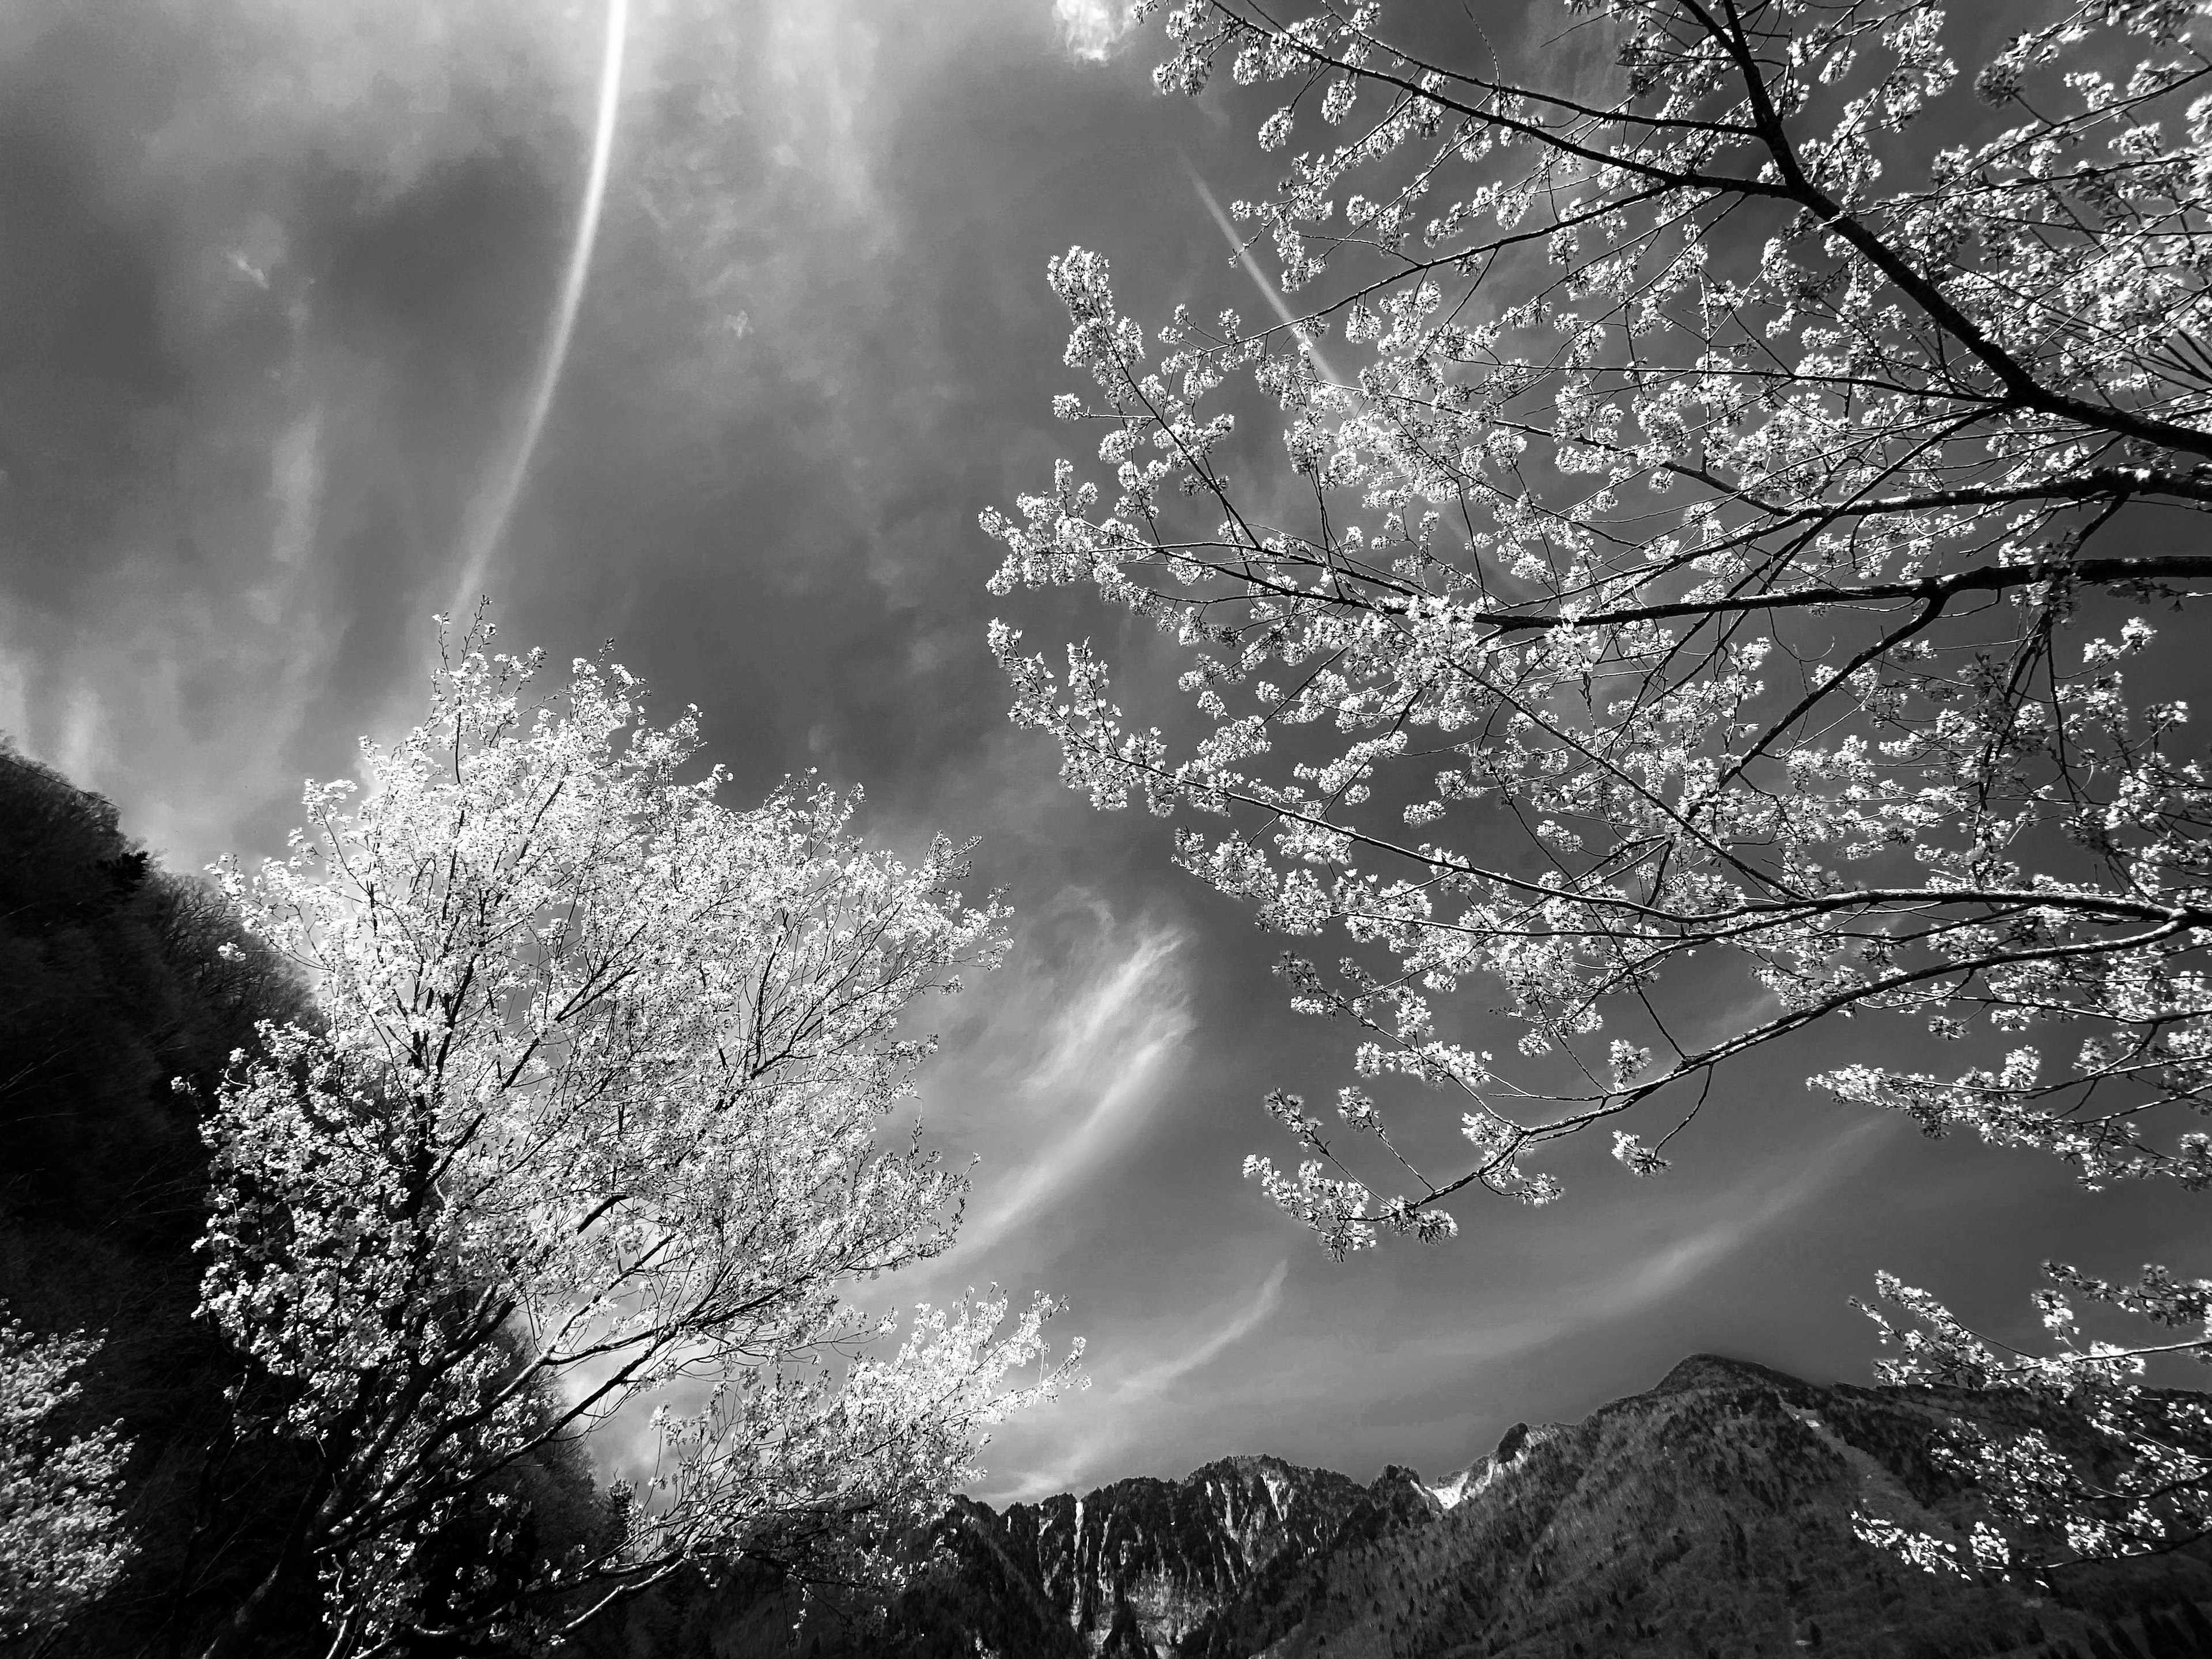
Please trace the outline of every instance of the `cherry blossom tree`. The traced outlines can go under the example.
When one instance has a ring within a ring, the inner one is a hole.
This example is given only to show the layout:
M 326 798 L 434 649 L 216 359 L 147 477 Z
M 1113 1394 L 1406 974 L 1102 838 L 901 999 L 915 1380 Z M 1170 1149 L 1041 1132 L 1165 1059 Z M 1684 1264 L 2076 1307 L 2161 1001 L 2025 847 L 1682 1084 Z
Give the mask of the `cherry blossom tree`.
M 1629 1171 L 1652 1175 L 1731 1062 L 1843 1018 L 1885 1018 L 1889 1055 L 1816 1071 L 1815 1088 L 2063 1160 L 2084 1180 L 2212 1183 L 2212 1137 L 2189 1128 L 2212 1086 L 2212 791 L 2176 689 L 2212 556 L 2179 528 L 2212 500 L 2212 26 L 2184 0 L 2103 0 L 2014 9 L 1966 80 L 1943 11 L 1923 0 L 1590 0 L 1558 11 L 1557 79 L 1516 78 L 1471 20 L 1347 0 L 1287 21 L 1260 0 L 1188 0 L 1169 9 L 1162 92 L 1198 94 L 1216 76 L 1282 89 L 1259 143 L 1293 151 L 1273 193 L 1232 208 L 1279 270 L 1281 322 L 1177 311 L 1155 334 L 1119 309 L 1105 259 L 1077 247 L 1050 266 L 1085 388 L 1055 400 L 1060 417 L 1099 426 L 1103 480 L 1063 461 L 1051 487 L 982 520 L 1005 549 L 996 592 L 1086 584 L 1172 636 L 1186 702 L 1123 714 L 1111 666 L 1085 643 L 1059 668 L 994 623 L 1018 721 L 1056 738 L 1072 786 L 1177 818 L 1176 860 L 1286 936 L 1344 942 L 1334 969 L 1301 951 L 1281 962 L 1297 1006 L 1353 1027 L 1358 1049 L 1332 1127 L 1284 1091 L 1268 1104 L 1304 1152 L 1295 1171 L 1254 1158 L 1246 1169 L 1338 1255 L 1391 1232 L 1448 1237 L 1454 1195 L 1477 1188 L 1542 1204 L 1559 1189 L 1535 1159 L 1560 1138 L 1602 1129 Z M 2124 1424 L 2146 1353 L 2209 1352 L 2204 1293 L 2154 1272 L 2139 1292 L 2068 1280 L 2116 1309 L 2191 1328 L 2188 1340 L 1997 1361 L 1930 1299 L 1896 1374 L 2028 1380 L 2102 1401 L 2141 1489 L 2098 1488 L 2118 1522 L 2069 1546 L 2112 1553 L 2203 1529 L 2206 1464 L 2166 1461 Z M 1396 1076 L 1448 1096 L 1464 1140 L 1443 1165 L 1370 1092 Z M 1753 1013 L 1711 1032 L 1727 963 L 1748 976 Z M 2021 1514 L 2086 1498 L 2020 1474 Z M 1240 433 L 1273 404 L 1282 452 Z M 1518 1042 L 1506 1059 L 1480 1045 L 1503 1022 Z
M 903 1331 L 849 1304 L 850 1285 L 938 1253 L 951 1238 L 963 1182 L 914 1136 L 886 1139 L 886 1121 L 933 1044 L 905 1023 L 918 998 L 957 988 L 957 967 L 997 961 L 1004 908 L 963 902 L 963 849 L 943 840 L 911 868 L 852 833 L 855 798 L 788 782 L 750 811 L 723 805 L 720 769 L 686 778 L 701 742 L 696 710 L 654 726 L 624 670 L 579 660 L 564 689 L 532 702 L 538 657 L 491 655 L 481 623 L 436 676 L 428 718 L 392 749 L 362 745 L 367 784 L 312 784 L 289 860 L 221 876 L 247 924 L 309 977 L 318 1019 L 264 1031 L 264 1055 L 237 1061 L 207 1121 L 215 1170 L 202 1308 L 284 1392 L 282 1427 L 315 1451 L 315 1480 L 285 1557 L 215 1645 L 247 1650 L 268 1601 L 312 1565 L 336 1656 L 385 1653 L 425 1637 L 553 1636 L 678 1568 L 753 1557 L 843 1574 L 968 1475 L 981 1426 L 1058 1389 L 1074 1363 L 1041 1364 L 1043 1298 L 1012 1322 L 997 1295 L 921 1310 Z M 592 1431 L 602 1461 L 632 1471 L 548 1559 L 549 1456 Z M 459 1583 L 431 1571 L 439 1538 L 458 1526 L 487 1540 Z M 1037 1381 L 1007 1389 L 1006 1373 L 1036 1360 Z
M 121 1510 L 120 1489 L 128 1444 L 117 1425 L 71 1434 L 60 1420 L 77 1402 L 82 1389 L 72 1378 L 97 1352 L 98 1343 L 81 1336 L 40 1339 L 12 1320 L 0 1322 L 0 1644 L 52 1636 L 79 1609 L 103 1595 L 128 1564 L 131 1551 Z

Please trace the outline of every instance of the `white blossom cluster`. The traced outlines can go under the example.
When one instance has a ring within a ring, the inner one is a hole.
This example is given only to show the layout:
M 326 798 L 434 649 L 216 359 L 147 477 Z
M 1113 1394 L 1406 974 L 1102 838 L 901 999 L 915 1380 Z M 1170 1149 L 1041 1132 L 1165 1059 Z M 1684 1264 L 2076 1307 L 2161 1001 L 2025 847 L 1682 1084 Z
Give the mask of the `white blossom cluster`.
M 0 1644 L 52 1632 L 107 1589 L 131 1560 L 131 1547 L 121 1510 L 121 1483 L 129 1447 L 117 1425 L 69 1434 L 55 1420 L 72 1409 L 82 1393 L 73 1377 L 98 1351 L 98 1342 L 80 1336 L 40 1339 L 14 1320 L 0 1320 Z
M 1630 1171 L 1654 1174 L 1721 1066 L 1823 1020 L 1885 1014 L 1906 1037 L 1812 1080 L 1831 1094 L 2063 1158 L 2092 1185 L 2151 1176 L 2212 1186 L 2212 1138 L 2188 1126 L 2212 1103 L 2212 783 L 2172 682 L 2177 627 L 2150 619 L 2202 593 L 2212 554 L 2166 532 L 2212 499 L 2212 27 L 2188 0 L 2110 0 L 2017 8 L 2023 32 L 1962 79 L 1942 9 L 1923 0 L 1581 0 L 1560 22 L 1614 58 L 1597 90 L 1513 80 L 1473 27 L 1425 57 L 1391 40 L 1376 4 L 1346 0 L 1292 21 L 1246 0 L 1170 5 L 1160 90 L 1279 87 L 1259 143 L 1290 153 L 1273 193 L 1233 205 L 1301 313 L 1279 327 L 1181 309 L 1155 334 L 1120 310 L 1104 259 L 1078 247 L 1051 264 L 1083 387 L 1054 412 L 1099 428 L 1099 476 L 1063 460 L 1050 487 L 981 520 L 1004 550 L 996 592 L 1086 584 L 1175 636 L 1185 702 L 1124 714 L 1109 665 L 1083 643 L 1059 666 L 994 623 L 1018 721 L 1057 738 L 1066 780 L 1097 802 L 1178 817 L 1178 860 L 1288 936 L 1346 941 L 1339 970 L 1285 957 L 1295 1006 L 1351 1024 L 1362 1082 L 1395 1073 L 1451 1094 L 1469 1149 L 1443 1170 L 1407 1154 L 1365 1093 L 1336 1141 L 1295 1102 L 1279 1111 L 1305 1154 L 1294 1173 L 1255 1158 L 1247 1170 L 1340 1255 L 1391 1231 L 1448 1236 L 1444 1201 L 1474 1186 L 1541 1203 L 1559 1189 L 1529 1159 L 1547 1141 L 1604 1123 Z M 1682 1107 L 1652 1139 L 1618 1121 L 1662 1092 Z M 1474 1035 L 1503 1018 L 1519 1052 L 1501 1061 Z M 1395 1196 L 1353 1154 L 1371 1138 Z M 1336 331 L 1357 373 L 1328 373 Z M 1274 471 L 1254 417 L 1280 427 Z M 1712 1036 L 1711 1006 L 1752 1009 Z
M 532 702 L 538 659 L 489 656 L 481 627 L 438 676 L 429 718 L 392 750 L 363 745 L 368 786 L 313 785 L 289 860 L 221 874 L 249 926 L 310 976 L 320 1021 L 313 1029 L 264 1029 L 263 1054 L 235 1062 L 206 1128 L 216 1169 L 203 1310 L 289 1392 L 283 1427 L 320 1451 L 311 1534 L 337 1653 L 363 1653 L 436 1626 L 422 1606 L 421 1549 L 459 1514 L 489 1516 L 496 1540 L 526 1519 L 515 1475 L 526 1460 L 593 1428 L 648 1443 L 651 1472 L 623 1492 L 609 1533 L 529 1588 L 550 1628 L 681 1565 L 878 1533 L 941 1498 L 968 1474 L 981 1425 L 1060 1386 L 1073 1360 L 1009 1393 L 1000 1381 L 1041 1354 L 1043 1298 L 1012 1325 L 997 1296 L 921 1314 L 894 1354 L 877 1351 L 894 1328 L 844 1301 L 850 1282 L 917 1261 L 948 1243 L 963 1183 L 919 1142 L 886 1143 L 884 1121 L 933 1044 L 900 1025 L 915 1000 L 1003 950 L 1002 907 L 963 903 L 963 849 L 941 840 L 917 868 L 865 846 L 849 829 L 856 799 L 788 783 L 751 811 L 721 805 L 720 770 L 684 777 L 700 743 L 696 710 L 659 727 L 641 719 L 641 689 L 623 669 L 579 661 L 564 689 Z M 487 1614 L 477 1632 L 528 1630 L 529 1597 Z

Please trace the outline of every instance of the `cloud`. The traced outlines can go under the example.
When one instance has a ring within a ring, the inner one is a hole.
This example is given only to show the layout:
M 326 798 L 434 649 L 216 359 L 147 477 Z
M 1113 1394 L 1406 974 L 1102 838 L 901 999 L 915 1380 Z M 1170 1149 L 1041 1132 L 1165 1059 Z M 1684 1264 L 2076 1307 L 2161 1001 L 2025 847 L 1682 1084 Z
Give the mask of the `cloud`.
M 769 56 L 772 82 L 780 91 L 779 116 L 789 130 L 773 154 L 782 166 L 803 165 L 835 191 L 847 212 L 863 215 L 878 207 L 872 175 L 872 150 L 865 118 L 880 94 L 875 71 L 878 35 L 850 5 L 836 6 L 822 0 L 778 0 L 771 6 Z
M 0 33 L 0 94 L 17 114 L 0 137 L 0 165 L 24 218 L 0 254 L 9 339 L 0 407 L 36 412 L 37 427 L 0 435 L 9 466 L 0 479 L 0 721 L 27 749 L 119 800 L 128 823 L 186 868 L 243 839 L 270 844 L 305 772 L 332 770 L 395 665 L 379 636 L 427 580 L 451 580 L 441 503 L 493 434 L 470 404 L 472 388 L 504 386 L 508 364 L 437 284 L 485 248 L 498 257 L 461 277 L 504 299 L 503 318 L 538 306 L 527 204 L 537 173 L 567 176 L 580 29 L 526 0 L 325 0 L 307 7 L 266 0 L 30 0 Z M 473 182 L 483 188 L 463 207 L 483 234 L 458 246 L 437 216 Z M 450 378 L 434 389 L 410 380 L 427 362 Z M 432 315 L 452 315 L 456 337 L 434 337 Z M 424 631 L 412 628 L 402 663 L 418 660 Z
M 530 0 L 114 0 L 101 8 L 30 0 L 0 25 L 0 91 L 18 115 L 0 138 L 0 173 L 24 183 L 32 213 L 0 254 L 10 353 L 0 385 L 0 723 L 22 745 L 118 799 L 132 826 L 188 867 L 227 848 L 276 845 L 304 775 L 343 769 L 356 732 L 389 737 L 415 719 L 434 608 L 465 613 L 489 581 L 511 624 L 564 556 L 579 429 L 595 415 L 599 477 L 638 455 L 696 461 L 685 483 L 729 477 L 733 412 L 773 400 L 792 361 L 763 362 L 749 314 L 836 392 L 856 379 L 848 313 L 887 295 L 823 304 L 825 265 L 874 271 L 885 238 L 872 173 L 886 118 L 873 27 L 854 0 L 599 0 L 550 9 Z M 606 419 L 612 381 L 635 407 Z
M 334 653 L 329 606 L 333 574 L 315 548 L 328 523 L 357 524 L 358 496 L 331 489 L 332 452 L 351 441 L 356 456 L 376 447 L 358 428 L 357 411 L 313 391 L 308 376 L 276 407 L 244 411 L 218 394 L 206 399 L 214 428 L 228 415 L 270 426 L 264 443 L 225 457 L 243 486 L 230 498 L 189 497 L 155 530 L 156 498 L 129 501 L 113 545 L 93 550 L 65 594 L 16 592 L 0 621 L 0 729 L 82 785 L 118 796 L 132 830 L 188 869 L 232 844 L 240 815 L 297 790 L 293 750 L 327 684 Z M 189 476 L 222 454 L 222 437 L 210 430 L 179 441 L 179 471 Z M 74 620 L 82 612 L 99 617 L 96 629 Z

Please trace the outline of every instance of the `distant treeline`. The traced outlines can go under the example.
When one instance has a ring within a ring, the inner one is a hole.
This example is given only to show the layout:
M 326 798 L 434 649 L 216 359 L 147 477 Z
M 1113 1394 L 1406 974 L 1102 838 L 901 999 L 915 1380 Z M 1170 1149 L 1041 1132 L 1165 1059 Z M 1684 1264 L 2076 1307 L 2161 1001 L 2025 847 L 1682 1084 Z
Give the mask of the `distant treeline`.
M 237 925 L 222 896 L 203 881 L 163 870 L 120 830 L 115 807 L 10 749 L 0 745 L 0 1315 L 44 1335 L 82 1331 L 102 1342 L 69 1410 L 85 1427 L 118 1422 L 131 1447 L 122 1495 L 134 1555 L 120 1582 L 89 1611 L 36 1632 L 20 1650 L 48 1659 L 70 1656 L 199 1655 L 283 1556 L 312 1477 L 314 1449 L 265 1427 L 283 1404 L 206 1323 L 195 1318 L 209 1164 L 198 1120 L 234 1052 L 253 1048 L 258 1022 L 307 1020 L 311 1004 L 295 975 Z M 275 1623 L 257 1631 L 255 1650 L 276 1656 L 323 1650 L 312 1571 L 279 1576 Z M 488 1593 L 503 1564 L 465 1521 L 440 1554 L 456 1602 Z M 579 1453 L 532 1474 L 573 1488 L 574 1504 L 537 1504 L 540 1514 L 589 1512 L 592 1485 Z M 532 1534 L 509 1547 L 539 1553 L 562 1542 Z M 422 1656 L 482 1650 L 422 1643 Z

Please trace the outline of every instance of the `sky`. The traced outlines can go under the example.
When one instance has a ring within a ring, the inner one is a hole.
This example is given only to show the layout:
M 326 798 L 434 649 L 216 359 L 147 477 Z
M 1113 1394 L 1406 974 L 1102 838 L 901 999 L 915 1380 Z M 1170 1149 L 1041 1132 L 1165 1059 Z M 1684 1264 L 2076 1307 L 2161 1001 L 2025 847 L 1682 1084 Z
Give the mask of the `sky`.
M 1846 1025 L 1728 1073 L 1663 1179 L 1634 1182 L 1593 1142 L 1553 1160 L 1568 1195 L 1547 1211 L 1470 1201 L 1452 1244 L 1388 1248 L 1335 1265 L 1238 1173 L 1246 1152 L 1287 1153 L 1259 1106 L 1271 1085 L 1323 1096 L 1350 1077 L 1340 1034 L 1291 1012 L 1250 917 L 1170 866 L 1165 825 L 1094 810 L 1060 786 L 1050 740 L 1012 728 L 984 628 L 1002 615 L 1044 641 L 1091 635 L 1122 661 L 1163 660 L 1160 644 L 1071 594 L 993 599 L 978 511 L 1046 485 L 1069 440 L 1048 399 L 1073 386 L 1044 263 L 1075 241 L 1105 252 L 1133 313 L 1257 302 L 1212 207 L 1271 181 L 1244 106 L 1156 96 L 1147 78 L 1162 42 L 1105 0 L 20 0 L 0 9 L 0 732 L 120 806 L 125 824 L 177 869 L 280 849 L 306 779 L 345 775 L 362 733 L 389 740 L 423 705 L 434 614 L 489 593 L 504 641 L 564 660 L 609 641 L 668 710 L 696 702 L 738 804 L 800 770 L 866 789 L 870 835 L 918 851 L 933 830 L 981 837 L 975 876 L 1018 912 L 1009 962 L 941 1008 L 921 1109 L 936 1144 L 982 1161 L 953 1254 L 866 1295 L 939 1301 L 972 1284 L 1064 1297 L 1054 1335 L 1087 1340 L 1089 1389 L 999 1429 L 977 1493 L 1005 1500 L 1262 1451 L 1366 1477 L 1390 1461 L 1440 1477 L 1486 1450 L 1512 1422 L 1575 1419 L 1708 1349 L 1826 1379 L 1869 1380 L 1872 1331 L 1847 1305 L 1887 1267 L 1996 1334 L 2027 1340 L 2036 1262 L 2054 1255 L 2112 1276 L 2149 1259 L 2206 1273 L 2200 1201 L 2162 1192 L 2084 1194 L 2047 1160 L 1922 1139 L 1911 1124 L 1813 1095 L 1802 1078 L 1883 1033 Z M 1485 49 L 1515 62 L 1549 50 L 1556 6 L 1468 0 Z

